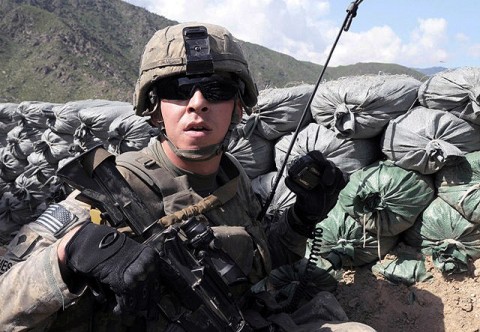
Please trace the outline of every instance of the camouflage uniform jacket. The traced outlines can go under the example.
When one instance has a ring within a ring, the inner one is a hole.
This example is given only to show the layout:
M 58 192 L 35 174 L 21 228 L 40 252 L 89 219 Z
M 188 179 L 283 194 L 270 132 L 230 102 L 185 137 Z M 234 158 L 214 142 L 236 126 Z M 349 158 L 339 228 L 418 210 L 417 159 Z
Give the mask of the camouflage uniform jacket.
M 70 312 L 63 328 L 70 331 L 71 326 L 76 326 L 75 330 L 113 330 L 96 327 L 92 320 L 97 312 L 91 312 L 77 322 L 74 322 L 76 308 L 81 306 L 92 309 L 91 301 L 85 300 L 90 292 L 85 288 L 76 293 L 71 293 L 61 277 L 57 255 L 57 248 L 60 238 L 70 229 L 76 225 L 91 221 L 90 207 L 76 200 L 72 193 L 66 200 L 50 206 L 36 221 L 24 226 L 8 246 L 8 251 L 1 259 L 11 265 L 10 269 L 0 276 L 0 292 L 3 303 L 0 313 L 0 325 L 4 331 L 10 331 L 35 328 L 35 330 L 49 330 L 53 322 L 59 319 L 64 311 Z M 287 213 L 283 214 L 278 221 L 266 227 L 256 220 L 261 206 L 251 188 L 250 180 L 236 159 L 228 155 L 224 155 L 217 177 L 220 183 L 226 181 L 233 168 L 239 175 L 238 188 L 235 196 L 222 206 L 205 214 L 212 224 L 212 228 L 219 237 L 226 236 L 230 240 L 223 243 L 229 243 L 225 249 L 246 273 L 252 284 L 266 276 L 273 267 L 293 262 L 304 255 L 306 242 L 306 238 L 295 233 L 290 227 L 287 221 Z M 161 200 L 166 213 L 173 212 L 184 204 L 197 201 L 202 198 L 190 187 L 183 192 L 159 199 L 153 195 L 147 184 L 134 173 L 127 169 L 119 166 L 120 171 L 134 189 L 145 201 L 151 212 L 158 215 L 158 205 Z M 164 168 L 161 158 L 147 147 L 143 152 Z M 183 181 L 188 181 L 188 176 L 182 176 Z M 132 326 L 138 330 L 138 326 Z

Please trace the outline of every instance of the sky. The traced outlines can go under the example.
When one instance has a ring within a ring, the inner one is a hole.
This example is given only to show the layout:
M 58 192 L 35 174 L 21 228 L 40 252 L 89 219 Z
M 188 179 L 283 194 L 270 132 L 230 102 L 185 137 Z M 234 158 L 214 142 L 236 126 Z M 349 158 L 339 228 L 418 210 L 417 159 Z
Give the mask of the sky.
M 342 31 L 337 46 L 334 50 L 328 65 L 333 66 L 347 65 L 362 62 L 371 62 L 394 63 L 412 68 L 480 66 L 480 21 L 479 16 L 480 2 L 476 0 L 358 0 L 359 4 L 357 14 L 354 18 L 348 31 Z M 343 24 L 352 0 L 172 0 L 125 0 L 130 3 L 144 8 L 151 12 L 179 22 L 206 22 L 225 26 L 237 39 L 261 45 L 273 50 L 287 54 L 298 60 L 308 61 L 324 65 Z

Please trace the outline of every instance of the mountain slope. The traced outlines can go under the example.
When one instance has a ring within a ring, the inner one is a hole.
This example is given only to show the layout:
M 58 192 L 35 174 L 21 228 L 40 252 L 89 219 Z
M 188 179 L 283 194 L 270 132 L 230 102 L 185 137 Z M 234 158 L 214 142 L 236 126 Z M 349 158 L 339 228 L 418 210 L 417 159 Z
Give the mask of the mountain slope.
M 25 100 L 38 100 L 54 102 L 64 102 L 73 100 L 98 98 L 114 100 L 131 101 L 134 85 L 137 78 L 139 61 L 145 44 L 155 31 L 176 22 L 119 0 L 1 0 L 0 5 L 0 102 L 19 102 Z M 251 43 L 241 42 L 253 75 L 260 90 L 266 87 L 281 87 L 298 82 L 314 83 L 320 73 L 322 66 L 307 62 L 298 61 L 287 55 Z M 380 71 L 388 73 L 408 73 L 420 79 L 423 75 L 406 67 L 384 64 L 364 64 L 357 66 L 331 67 L 326 71 L 324 79 L 328 80 L 357 73 L 376 73 Z

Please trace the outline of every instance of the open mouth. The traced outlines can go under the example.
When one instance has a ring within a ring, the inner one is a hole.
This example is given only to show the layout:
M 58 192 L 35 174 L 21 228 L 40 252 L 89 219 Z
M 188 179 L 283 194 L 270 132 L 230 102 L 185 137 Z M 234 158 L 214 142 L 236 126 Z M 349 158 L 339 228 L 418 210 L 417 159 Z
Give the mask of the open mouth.
M 210 131 L 211 129 L 203 125 L 192 125 L 194 124 L 187 126 L 186 131 L 196 131 L 201 132 L 206 131 Z

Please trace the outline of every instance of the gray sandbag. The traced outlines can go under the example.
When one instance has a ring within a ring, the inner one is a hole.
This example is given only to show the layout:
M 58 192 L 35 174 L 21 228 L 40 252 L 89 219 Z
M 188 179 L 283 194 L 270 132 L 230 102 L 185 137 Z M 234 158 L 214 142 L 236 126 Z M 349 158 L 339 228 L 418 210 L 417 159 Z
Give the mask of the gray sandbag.
M 25 168 L 25 172 L 30 172 L 36 176 L 41 183 L 45 183 L 50 180 L 51 177 L 55 176 L 57 168 L 58 163 L 50 163 L 45 156 L 44 152 L 34 152 L 27 157 L 28 164 Z
M 81 122 L 78 114 L 80 110 L 84 109 L 88 109 L 96 107 L 107 106 L 112 105 L 112 101 L 105 100 L 99 99 L 90 99 L 86 100 L 72 101 L 66 103 L 62 105 L 56 106 L 52 109 L 53 113 L 52 116 L 48 118 L 47 124 L 50 129 L 56 133 L 73 135 L 78 127 L 79 127 Z
M 52 116 L 54 107 L 62 104 L 49 103 L 49 102 L 28 101 L 24 101 L 19 104 L 16 111 L 21 123 L 27 127 L 31 127 L 35 128 L 44 129 L 48 128 L 47 121 Z
M 0 200 L 4 193 L 10 192 L 14 185 L 14 183 L 13 181 L 9 181 L 5 180 L 4 179 L 0 177 Z
M 250 179 L 253 179 L 263 174 L 265 174 L 275 169 L 273 153 L 274 155 L 274 143 L 257 134 L 253 133 L 247 138 L 239 134 L 240 131 L 234 131 L 228 145 L 227 150 L 229 152 L 240 162 Z
M 444 167 L 435 174 L 435 185 L 437 189 L 437 195 L 460 213 L 464 218 L 473 223 L 480 224 L 480 150 L 466 154 L 464 158 L 453 164 Z
M 382 152 L 397 165 L 403 168 L 417 171 L 424 174 L 433 174 L 445 165 L 454 163 L 468 152 L 480 150 L 480 129 L 448 112 L 419 106 L 414 108 L 407 113 L 391 121 L 385 130 L 382 140 Z
M 475 124 L 480 125 L 480 67 L 462 67 L 443 71 L 432 76 L 420 86 L 418 93 L 418 99 L 421 105 L 429 108 L 442 110 L 450 112 L 460 118 Z
M 21 197 L 16 197 L 12 192 L 6 192 L 0 201 L 0 238 L 5 239 L 12 239 L 16 232 L 23 225 L 34 221 L 46 208 L 45 202 L 38 205 L 32 205 L 32 202 L 25 200 Z
M 326 219 L 317 225 L 316 240 L 309 240 L 308 245 L 311 251 L 318 250 L 324 258 L 334 261 L 340 261 L 342 267 L 361 266 L 379 260 L 395 247 L 398 241 L 398 236 L 379 236 L 366 230 L 361 223 L 348 214 L 338 203 L 329 213 Z M 318 247 L 313 249 L 312 246 Z
M 379 159 L 381 155 L 381 149 L 377 139 L 347 139 L 337 137 L 334 132 L 328 129 L 324 126 L 316 123 L 311 123 L 300 131 L 292 148 L 288 162 L 311 151 L 318 150 L 329 160 L 336 164 L 345 174 L 350 174 L 361 168 L 371 164 Z M 285 159 L 286 153 L 293 137 L 293 134 L 283 136 L 275 145 L 275 164 L 277 169 L 280 169 L 281 165 Z
M 42 153 L 45 157 L 46 161 L 51 164 L 57 164 L 60 160 L 68 157 L 72 155 L 70 148 L 73 143 L 73 136 L 68 134 L 62 134 L 54 132 L 50 129 L 46 129 L 43 133 L 40 140 L 34 144 L 34 151 Z
M 26 159 L 34 150 L 34 144 L 41 139 L 43 131 L 40 129 L 33 127 L 29 127 L 22 125 L 18 125 L 8 132 L 7 137 L 7 145 L 14 156 L 19 159 Z
M 421 82 L 412 77 L 405 75 L 367 75 L 346 77 L 320 84 L 312 101 L 311 110 L 314 121 L 334 131 L 339 137 L 358 138 L 370 138 L 379 135 L 383 130 L 390 120 L 404 113 L 411 108 L 417 97 L 418 88 Z
M 268 140 L 275 140 L 286 134 L 294 131 L 297 127 L 301 119 L 304 110 L 313 91 L 314 86 L 305 84 L 297 86 L 285 88 L 274 88 L 261 90 L 258 97 L 258 101 L 251 115 L 246 119 L 245 130 L 248 134 L 254 132 Z M 303 127 L 312 121 L 311 113 L 307 111 L 304 119 L 301 125 Z
M 284 179 L 284 175 L 280 179 L 272 200 L 266 212 L 267 219 L 272 220 L 277 220 L 284 210 L 295 203 L 296 198 L 296 194 L 291 191 L 285 184 Z M 259 198 L 262 204 L 265 204 L 270 195 L 278 173 L 275 170 L 257 177 L 252 180 L 252 187 L 254 192 Z
M 4 147 L 7 143 L 6 138 L 9 131 L 13 129 L 17 125 L 19 120 L 18 116 L 16 112 L 18 104 L 12 103 L 2 103 L 0 106 L 0 145 Z
M 466 272 L 468 269 L 468 260 L 480 258 L 480 230 L 479 225 L 471 223 L 460 215 L 457 211 L 439 197 L 437 197 L 425 210 L 413 226 L 404 233 L 404 241 L 409 245 L 421 249 L 423 253 L 432 256 L 435 267 L 441 271 L 448 274 Z
M 412 226 L 417 218 L 434 198 L 434 190 L 433 179 L 417 172 L 406 170 L 395 165 L 390 161 L 379 161 L 352 174 L 346 186 L 339 194 L 339 203 L 346 212 L 355 219 L 365 225 L 366 230 L 381 236 L 396 236 Z
M 79 111 L 78 114 L 81 123 L 75 132 L 75 135 L 81 136 L 82 131 L 87 130 L 93 135 L 105 141 L 108 139 L 108 133 L 111 123 L 117 118 L 126 114 L 134 114 L 133 105 L 129 103 L 116 101 L 113 101 L 106 105 L 86 108 Z
M 34 171 L 30 170 L 22 173 L 16 178 L 14 182 L 14 186 L 11 191 L 14 195 L 17 198 L 23 202 L 28 202 L 32 206 L 37 206 L 41 203 L 46 201 L 50 193 L 48 183 L 42 183 L 38 178 Z
M 0 198 L 0 244 L 7 245 L 13 238 L 16 232 L 20 229 L 21 225 L 18 224 L 13 220 L 12 215 L 13 212 L 10 207 L 10 201 L 13 200 L 16 202 L 19 200 L 14 198 L 12 192 L 7 192 Z
M 80 125 L 73 136 L 73 142 L 70 148 L 69 152 L 73 155 L 77 155 L 92 148 L 96 146 L 101 145 L 106 149 L 108 149 L 108 142 L 105 140 L 98 137 L 92 133 L 91 129 L 84 125 Z
M 13 182 L 17 177 L 19 175 L 23 172 L 25 167 L 28 165 L 28 161 L 25 159 L 19 159 L 12 154 L 11 147 L 6 146 L 8 147 L 0 148 L 0 178 L 8 182 Z
M 120 116 L 113 120 L 109 127 L 107 140 L 108 142 L 108 150 L 114 154 L 118 154 L 129 151 L 137 151 L 147 146 L 151 138 L 158 136 L 159 132 L 158 128 L 153 127 L 147 122 L 147 118 L 138 116 L 135 114 L 130 112 Z

